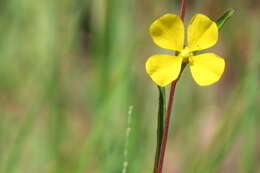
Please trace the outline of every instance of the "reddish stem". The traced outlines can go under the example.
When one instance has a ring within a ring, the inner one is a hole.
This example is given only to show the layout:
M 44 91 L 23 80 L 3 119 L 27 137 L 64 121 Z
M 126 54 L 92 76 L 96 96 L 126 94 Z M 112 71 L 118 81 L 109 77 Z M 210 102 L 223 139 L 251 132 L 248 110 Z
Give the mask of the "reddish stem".
M 169 98 L 168 105 L 166 113 L 165 125 L 163 135 L 161 147 L 161 150 L 159 160 L 158 166 L 157 173 L 162 173 L 163 164 L 164 160 L 165 150 L 166 150 L 166 146 L 168 135 L 169 128 L 171 115 L 172 108 L 174 95 L 175 93 L 175 88 L 178 80 L 176 80 L 172 82 L 171 87 Z
M 184 20 L 186 8 L 186 0 L 182 0 L 182 3 L 180 12 L 180 16 L 182 20 Z
M 171 85 L 170 93 L 168 101 L 167 109 L 166 113 L 165 126 L 164 128 L 162 141 L 161 146 L 161 150 L 159 158 L 157 173 L 162 173 L 163 164 L 164 160 L 164 158 L 166 147 L 168 136 L 168 134 L 170 123 L 172 109 L 174 98 L 175 91 L 176 85 L 181 74 L 185 66 L 183 66 L 179 76 L 177 80 L 173 81 Z M 186 0 L 182 0 L 182 3 L 180 12 L 180 16 L 182 20 L 184 20 L 186 7 Z

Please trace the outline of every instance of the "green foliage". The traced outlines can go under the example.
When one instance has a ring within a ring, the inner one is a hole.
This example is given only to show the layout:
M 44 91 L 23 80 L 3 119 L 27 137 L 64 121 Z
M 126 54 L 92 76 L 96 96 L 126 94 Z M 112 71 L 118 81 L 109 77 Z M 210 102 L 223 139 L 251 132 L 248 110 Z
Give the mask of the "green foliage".
M 124 161 L 125 139 L 129 106 L 133 106 L 131 132 L 128 138 L 128 173 L 152 172 L 156 145 L 156 139 L 158 90 L 145 73 L 144 64 L 148 57 L 158 51 L 149 38 L 147 30 L 152 20 L 166 12 L 176 13 L 180 2 L 175 1 L 85 0 L 62 0 L 58 1 L 48 0 L 39 1 L 31 0 L 5 0 L 0 3 L 0 106 L 0 173 L 113 173 L 122 172 L 122 165 Z M 174 130 L 170 132 L 165 168 L 165 172 L 169 172 L 173 168 L 178 172 L 197 173 L 231 172 L 248 173 L 260 171 L 257 159 L 259 155 L 258 150 L 259 112 L 259 65 L 260 65 L 258 48 L 260 44 L 259 35 L 259 7 L 250 5 L 251 1 L 233 0 L 226 2 L 205 0 L 188 4 L 187 17 L 198 12 L 217 16 L 225 10 L 227 5 L 234 7 L 240 11 L 221 28 L 218 51 L 226 61 L 226 70 L 223 79 L 212 87 L 198 88 L 185 70 L 177 86 L 174 110 Z M 232 10 L 224 14 L 217 22 L 220 27 L 233 14 Z M 161 91 L 161 98 L 169 94 Z

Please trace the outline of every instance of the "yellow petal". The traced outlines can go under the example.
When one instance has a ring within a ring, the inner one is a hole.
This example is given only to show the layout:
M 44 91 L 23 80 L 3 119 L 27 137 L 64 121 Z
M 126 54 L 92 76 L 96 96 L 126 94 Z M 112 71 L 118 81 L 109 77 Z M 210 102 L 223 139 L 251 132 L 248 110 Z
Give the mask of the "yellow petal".
M 156 84 L 163 87 L 167 85 L 176 79 L 177 79 L 178 76 L 180 72 L 182 63 L 182 59 L 183 58 L 174 56 L 166 55 L 153 55 L 147 60 L 146 65 L 146 70 L 149 75 Z
M 149 28 L 149 32 L 155 44 L 156 44 L 160 47 L 167 49 L 180 51 L 183 47 L 184 45 L 184 25 L 182 21 L 179 16 L 172 14 L 166 14 L 161 17 L 153 22 Z
M 212 53 L 205 53 L 203 54 L 202 54 L 190 57 L 190 68 L 192 75 L 194 79 L 199 85 L 204 86 L 209 85 L 219 80 L 222 75 L 224 71 L 225 63 L 224 59 Z
M 188 47 L 189 47 L 191 51 L 195 51 L 199 50 L 206 49 L 213 46 L 217 42 L 218 38 L 218 28 L 215 22 L 211 20 L 206 16 L 202 14 L 196 14 L 191 20 L 188 26 Z

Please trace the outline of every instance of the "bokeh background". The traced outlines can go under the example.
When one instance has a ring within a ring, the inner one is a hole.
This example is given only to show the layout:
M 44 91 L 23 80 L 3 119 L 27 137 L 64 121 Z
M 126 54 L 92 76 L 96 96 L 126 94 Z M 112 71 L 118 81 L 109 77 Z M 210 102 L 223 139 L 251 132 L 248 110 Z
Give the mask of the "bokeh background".
M 144 64 L 148 57 L 156 53 L 166 53 L 153 44 L 146 30 L 154 19 L 166 13 L 179 13 L 180 0 L 12 0 L 1 0 L 0 5 L 0 173 L 121 173 L 125 168 L 127 173 L 152 173 L 155 150 L 158 92 L 157 88 L 145 73 Z M 225 74 L 219 82 L 209 87 L 199 87 L 193 80 L 187 68 L 177 86 L 173 116 L 167 150 L 164 172 L 189 173 L 260 173 L 259 117 L 260 107 L 259 87 L 260 47 L 260 4 L 258 0 L 191 0 L 187 2 L 186 24 L 195 13 L 203 13 L 216 20 L 229 8 L 236 8 L 236 14 L 227 21 L 221 30 L 218 44 L 210 50 L 225 58 L 226 64 Z

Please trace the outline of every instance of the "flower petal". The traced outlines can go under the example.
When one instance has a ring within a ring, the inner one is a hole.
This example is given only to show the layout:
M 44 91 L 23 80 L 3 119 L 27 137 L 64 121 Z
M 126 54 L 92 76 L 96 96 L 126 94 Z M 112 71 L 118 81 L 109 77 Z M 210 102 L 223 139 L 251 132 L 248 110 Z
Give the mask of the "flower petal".
M 218 38 L 218 28 L 215 22 L 211 20 L 206 16 L 202 14 L 196 14 L 191 20 L 188 26 L 188 47 L 189 47 L 191 51 L 195 51 L 199 50 L 206 49 L 213 46 L 217 42 Z
M 167 85 L 176 79 L 177 79 L 178 76 L 180 72 L 182 63 L 182 59 L 181 57 L 166 55 L 153 55 L 147 60 L 146 65 L 146 70 L 149 75 L 156 84 L 163 87 Z
M 204 86 L 214 83 L 219 80 L 222 75 L 224 71 L 225 63 L 224 59 L 212 53 L 205 53 L 203 54 L 202 54 L 190 57 L 190 68 L 192 75 L 194 79 L 199 85 Z
M 184 45 L 184 25 L 182 21 L 179 16 L 172 14 L 166 14 L 161 17 L 153 22 L 149 28 L 149 32 L 155 44 L 156 44 L 160 47 L 167 49 L 181 51 Z

